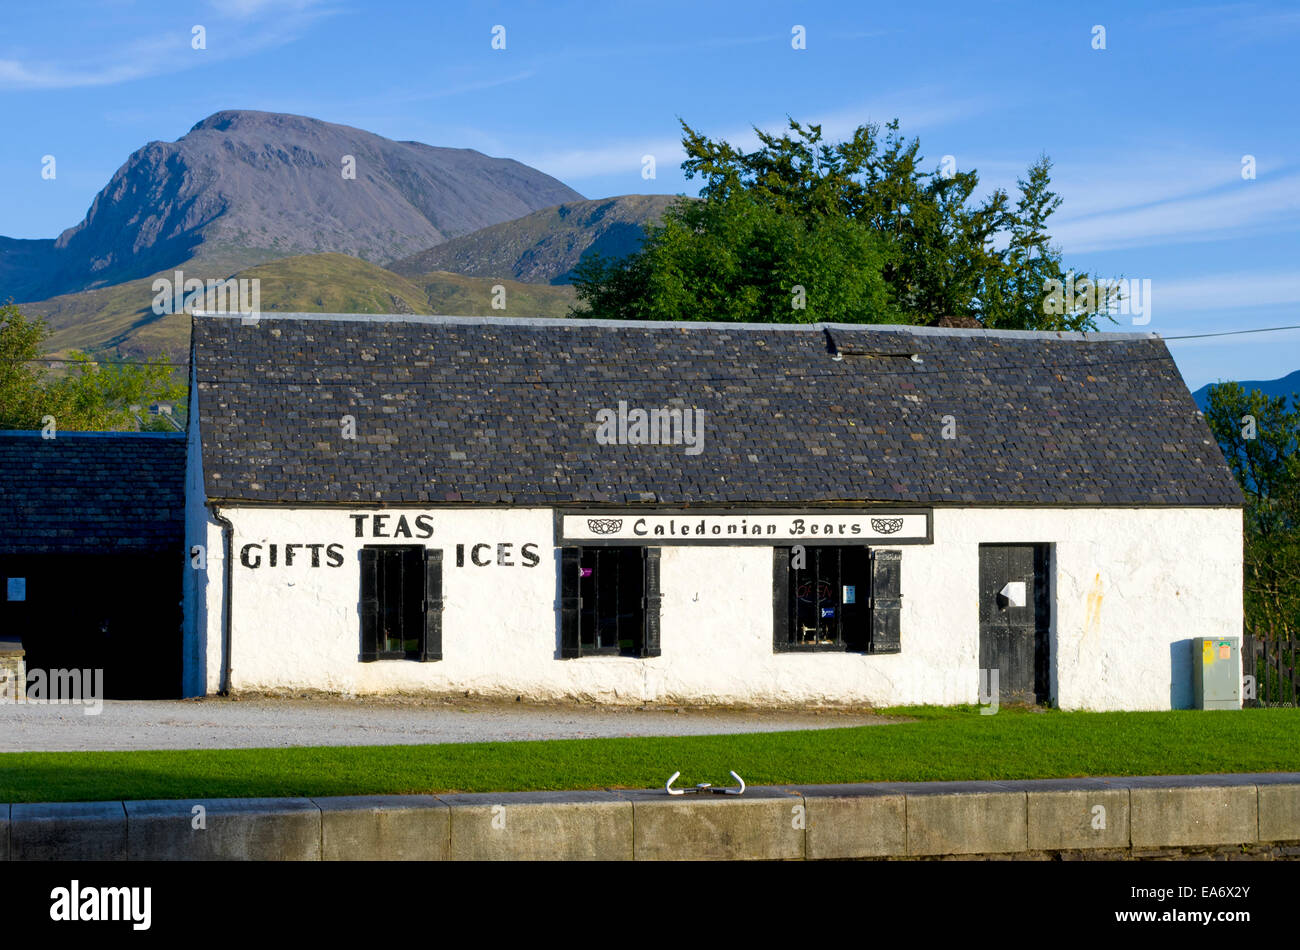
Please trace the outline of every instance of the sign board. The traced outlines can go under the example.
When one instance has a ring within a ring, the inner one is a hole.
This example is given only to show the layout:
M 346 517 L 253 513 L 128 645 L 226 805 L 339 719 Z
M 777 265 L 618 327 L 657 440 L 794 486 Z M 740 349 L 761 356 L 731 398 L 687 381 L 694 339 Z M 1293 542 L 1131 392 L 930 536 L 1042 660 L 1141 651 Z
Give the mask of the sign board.
M 1026 606 L 1026 584 L 1022 581 L 1013 581 L 1007 583 L 999 593 L 1002 597 L 1006 598 L 1010 606 L 1021 607 Z
M 7 579 L 7 600 L 11 602 L 22 601 L 26 600 L 26 577 L 11 577 Z
M 599 511 L 559 514 L 558 533 L 562 543 L 605 544 L 706 544 L 725 545 L 748 544 L 779 546 L 798 544 L 820 545 L 928 543 L 932 542 L 930 511 L 839 509 L 769 512 L 760 511 L 711 513 L 700 512 L 642 513 L 635 511 Z

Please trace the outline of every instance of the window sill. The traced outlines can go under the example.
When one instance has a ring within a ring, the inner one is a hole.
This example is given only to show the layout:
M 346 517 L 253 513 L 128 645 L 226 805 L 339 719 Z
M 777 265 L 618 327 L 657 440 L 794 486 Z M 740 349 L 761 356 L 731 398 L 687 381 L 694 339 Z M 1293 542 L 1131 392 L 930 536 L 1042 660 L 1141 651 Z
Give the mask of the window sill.
M 774 647 L 774 653 L 846 653 L 862 655 L 870 655 L 870 651 L 864 647 L 850 647 L 845 645 L 825 644 L 787 644 Z

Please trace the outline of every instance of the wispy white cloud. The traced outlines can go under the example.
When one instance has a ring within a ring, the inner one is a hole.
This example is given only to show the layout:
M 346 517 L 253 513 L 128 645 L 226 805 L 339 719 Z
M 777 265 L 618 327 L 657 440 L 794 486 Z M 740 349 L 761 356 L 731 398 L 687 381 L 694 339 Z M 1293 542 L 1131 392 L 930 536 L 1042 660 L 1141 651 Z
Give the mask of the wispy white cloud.
M 1300 31 L 1300 11 L 1291 10 L 1247 15 L 1235 21 L 1230 21 L 1226 25 L 1229 34 L 1250 42 L 1274 42 L 1287 39 L 1288 35 Z
M 1154 306 L 1162 312 L 1171 313 L 1217 312 L 1284 305 L 1297 305 L 1297 320 L 1291 322 L 1300 323 L 1300 273 L 1289 271 L 1256 272 L 1238 271 L 1184 278 L 1152 279 L 1152 298 Z
M 702 34 L 685 42 L 669 43 L 639 43 L 609 42 L 578 47 L 567 46 L 557 47 L 545 56 L 534 60 L 536 64 L 571 63 L 576 61 L 613 58 L 625 61 L 638 58 L 662 59 L 676 54 L 725 49 L 766 44 L 780 46 L 789 42 L 790 34 L 775 33 L 746 36 L 713 35 Z
M 915 131 L 978 115 L 988 108 L 987 100 L 946 95 L 940 90 L 927 89 L 873 99 L 861 104 L 807 117 L 794 116 L 803 124 L 820 124 L 824 140 L 833 142 L 849 137 L 861 125 L 872 123 L 882 126 L 897 116 L 903 121 L 901 132 L 909 136 Z M 596 143 L 588 147 L 537 150 L 521 156 L 520 160 L 559 178 L 584 178 L 639 170 L 643 155 L 654 155 L 658 167 L 675 167 L 686 158 L 679 135 Z M 761 144 L 752 127 L 734 128 L 726 130 L 699 129 L 714 140 L 721 139 L 742 150 L 756 150 Z M 781 115 L 757 124 L 762 131 L 780 134 L 788 128 L 788 118 Z
M 1300 174 L 1283 174 L 1249 181 L 1238 179 L 1207 193 L 1189 194 L 1146 202 L 1137 207 L 1125 206 L 1108 196 L 1099 198 L 1106 210 L 1062 219 L 1053 226 L 1053 238 L 1068 252 L 1077 253 L 1179 243 L 1267 233 L 1297 228 L 1297 214 L 1300 210 Z M 1088 191 L 1075 195 L 1073 207 L 1088 208 Z M 1139 186 L 1120 183 L 1117 190 L 1136 192 Z M 1069 206 L 1071 196 L 1062 188 Z
M 1057 220 L 1065 222 L 1087 219 L 1100 214 L 1123 210 L 1132 210 L 1176 199 L 1193 197 L 1224 186 L 1240 183 L 1240 164 L 1231 159 L 1212 156 L 1189 157 L 1183 153 L 1174 158 L 1169 153 L 1137 155 L 1131 160 L 1053 169 L 1053 187 L 1066 199 Z
M 0 58 L 0 88 L 38 90 L 106 86 L 178 72 L 221 61 L 239 58 L 294 41 L 316 20 L 337 11 L 323 6 L 321 0 L 211 0 L 209 5 L 218 19 L 202 24 L 208 32 L 209 47 L 194 51 L 190 31 L 161 33 L 127 43 L 111 39 L 97 46 L 98 52 L 71 58 L 60 54 L 28 59 Z M 222 23 L 237 23 L 241 32 L 239 43 L 221 44 L 210 41 Z
M 1257 3 L 1248 2 L 1196 7 L 1178 7 L 1149 11 L 1142 20 L 1151 27 L 1167 29 L 1185 29 L 1195 25 L 1199 36 L 1213 35 L 1225 42 L 1237 45 L 1253 43 L 1287 41 L 1288 35 L 1300 30 L 1300 11 L 1290 8 L 1264 7 Z
M 1265 332 L 1232 332 L 1239 330 L 1249 331 L 1267 328 L 1239 323 L 1223 324 L 1222 330 L 1193 330 L 1185 331 L 1190 334 L 1201 333 L 1227 333 L 1231 335 L 1200 336 L 1178 339 L 1168 339 L 1181 335 L 1184 331 L 1166 331 L 1161 334 L 1176 356 L 1184 350 L 1207 349 L 1215 352 L 1227 347 L 1246 348 L 1264 355 L 1277 356 L 1276 347 L 1291 347 L 1300 342 L 1300 330 L 1288 329 Z M 1232 378 L 1221 373 L 1202 378 L 1202 383 L 1215 379 Z M 1295 366 L 1287 363 L 1283 373 L 1290 372 Z
M 832 140 L 849 137 L 860 125 L 874 123 L 882 126 L 895 118 L 900 119 L 900 133 L 910 138 L 915 132 L 969 119 L 984 113 L 990 108 L 990 100 L 976 96 L 958 95 L 939 89 L 927 88 L 873 98 L 859 105 L 836 110 L 811 119 L 823 126 L 823 135 Z M 777 123 L 769 122 L 764 129 L 772 129 Z
M 1168 339 L 1170 345 L 1198 349 L 1232 346 L 1256 348 L 1268 352 L 1271 358 L 1291 354 L 1294 364 L 1295 343 L 1300 342 L 1300 329 L 1272 330 L 1266 333 L 1244 332 L 1268 328 L 1300 326 L 1300 274 L 1289 271 L 1229 271 L 1185 277 L 1152 277 L 1143 297 L 1144 322 L 1135 324 L 1131 315 L 1117 314 L 1116 323 L 1102 322 L 1103 331 L 1153 331 Z
M 519 160 L 548 174 L 565 180 L 625 173 L 640 173 L 643 156 L 650 155 L 654 157 L 656 167 L 674 167 L 684 160 L 685 154 L 678 139 L 660 138 L 661 139 L 627 140 L 614 144 L 580 148 L 544 151 L 522 156 Z
M 735 48 L 766 45 L 783 52 L 790 50 L 792 33 L 787 29 L 752 35 L 734 35 L 697 30 L 680 31 L 678 35 L 690 38 L 677 42 L 635 42 L 613 41 L 579 46 L 563 46 L 555 48 L 537 63 L 571 63 L 575 61 L 613 58 L 624 61 L 640 58 L 661 60 L 680 54 L 711 52 Z M 881 30 L 834 32 L 823 32 L 815 25 L 807 31 L 807 42 L 814 47 L 825 40 L 838 41 L 866 39 L 889 35 L 890 31 Z
M 1153 278 L 1147 303 L 1151 324 L 1138 327 L 1127 326 L 1127 317 L 1119 316 L 1119 330 L 1144 329 L 1156 331 L 1165 337 L 1191 336 L 1187 339 L 1168 340 L 1171 347 L 1198 349 L 1226 347 L 1264 348 L 1274 356 L 1290 351 L 1300 340 L 1300 330 L 1280 330 L 1264 333 L 1239 333 L 1260 328 L 1300 325 L 1300 274 L 1289 271 L 1232 271 L 1191 277 Z M 1233 333 L 1228 336 L 1196 336 L 1208 333 Z
M 269 13 L 279 14 L 300 12 L 319 6 L 323 0 L 208 0 L 207 6 L 222 16 L 234 19 L 248 19 L 262 16 Z
M 1172 141 L 1159 151 L 1116 147 L 1103 157 L 1074 155 L 1053 164 L 1051 188 L 1064 200 L 1049 226 L 1053 241 L 1069 255 L 1269 234 L 1300 228 L 1300 178 L 1294 166 L 1281 166 L 1262 157 L 1256 166 L 1256 179 L 1242 179 L 1242 155 L 1209 152 Z M 958 168 L 973 167 L 980 171 L 982 195 L 1001 187 L 1016 199 L 1018 178 L 1023 176 L 1029 162 L 958 154 Z
M 108 58 L 98 60 L 82 58 L 76 63 L 52 62 L 29 64 L 11 59 L 0 59 L 0 86 L 41 89 L 101 86 L 129 81 L 156 74 L 164 69 L 163 63 L 175 62 L 178 49 L 188 42 L 187 37 L 160 35 L 115 48 Z

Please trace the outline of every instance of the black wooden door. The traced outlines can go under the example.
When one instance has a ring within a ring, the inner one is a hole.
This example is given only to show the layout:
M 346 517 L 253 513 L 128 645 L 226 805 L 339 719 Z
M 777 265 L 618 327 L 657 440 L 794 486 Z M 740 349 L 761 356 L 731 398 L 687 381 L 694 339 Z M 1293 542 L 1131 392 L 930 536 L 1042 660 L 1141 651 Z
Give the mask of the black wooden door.
M 999 703 L 1044 703 L 1050 700 L 1049 633 L 1050 615 L 1049 551 L 1046 545 L 1022 544 L 986 544 L 979 547 L 980 638 L 979 663 L 981 670 L 999 670 Z M 1017 587 L 1023 583 L 1023 595 Z

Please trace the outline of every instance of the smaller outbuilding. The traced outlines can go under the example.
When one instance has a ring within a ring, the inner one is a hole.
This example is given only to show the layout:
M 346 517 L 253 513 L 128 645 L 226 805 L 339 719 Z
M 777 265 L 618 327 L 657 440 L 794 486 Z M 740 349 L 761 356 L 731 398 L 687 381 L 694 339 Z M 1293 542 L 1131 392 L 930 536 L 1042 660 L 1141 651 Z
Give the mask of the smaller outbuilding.
M 105 698 L 176 698 L 181 692 L 181 588 L 185 562 L 183 546 L 185 433 L 91 433 L 59 431 L 49 438 L 39 431 L 0 431 L 0 584 L 0 640 L 21 643 L 27 670 L 102 670 Z

